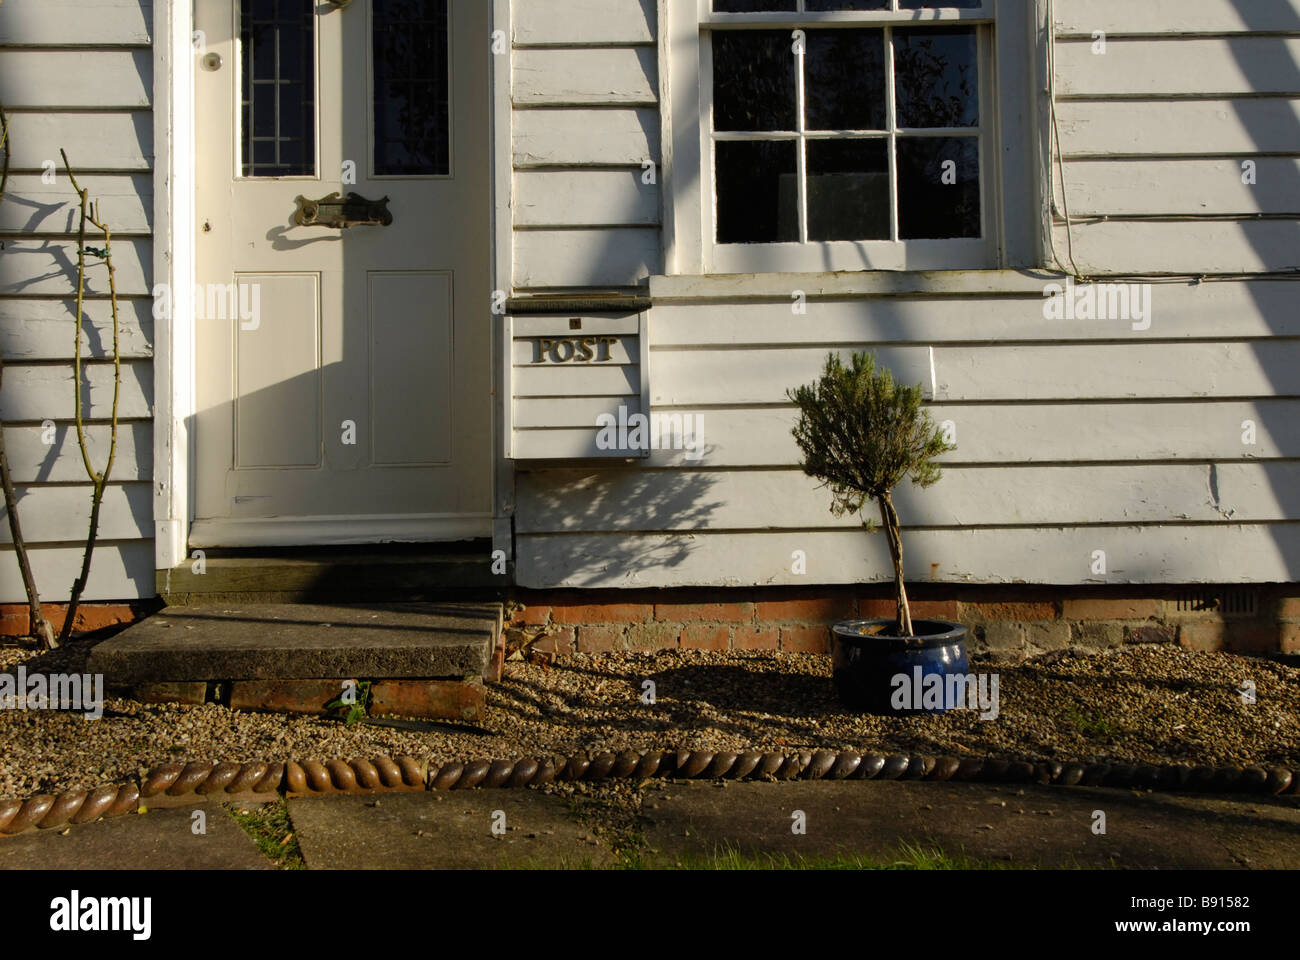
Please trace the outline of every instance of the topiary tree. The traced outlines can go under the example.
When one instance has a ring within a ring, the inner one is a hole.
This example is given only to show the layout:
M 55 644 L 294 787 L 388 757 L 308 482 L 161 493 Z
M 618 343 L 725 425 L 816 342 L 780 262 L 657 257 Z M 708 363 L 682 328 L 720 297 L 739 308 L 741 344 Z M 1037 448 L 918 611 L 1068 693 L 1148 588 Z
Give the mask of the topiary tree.
M 922 406 L 922 388 L 896 384 L 889 370 L 876 367 L 873 354 L 855 352 L 847 368 L 836 353 L 829 354 L 820 379 L 786 392 L 801 414 L 792 432 L 802 452 L 802 469 L 831 489 L 833 497 L 831 509 L 834 515 L 857 514 L 868 532 L 875 528 L 873 520 L 860 514 L 870 499 L 877 502 L 886 534 L 894 570 L 897 605 L 896 626 L 900 636 L 914 635 L 903 575 L 903 555 L 899 520 L 890 492 L 907 477 L 920 487 L 930 486 L 942 476 L 932 460 L 955 447 L 947 442 Z

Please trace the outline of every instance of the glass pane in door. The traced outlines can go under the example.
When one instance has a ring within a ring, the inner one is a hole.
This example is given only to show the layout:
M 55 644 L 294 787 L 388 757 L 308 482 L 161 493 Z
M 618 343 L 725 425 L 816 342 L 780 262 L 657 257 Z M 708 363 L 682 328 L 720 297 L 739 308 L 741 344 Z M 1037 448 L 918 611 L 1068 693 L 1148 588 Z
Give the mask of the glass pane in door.
M 379 176 L 444 176 L 450 174 L 448 0 L 373 0 L 373 61 L 374 175 Z
M 242 0 L 240 10 L 241 129 L 241 176 L 248 177 L 314 176 L 316 171 L 315 76 L 315 0 Z

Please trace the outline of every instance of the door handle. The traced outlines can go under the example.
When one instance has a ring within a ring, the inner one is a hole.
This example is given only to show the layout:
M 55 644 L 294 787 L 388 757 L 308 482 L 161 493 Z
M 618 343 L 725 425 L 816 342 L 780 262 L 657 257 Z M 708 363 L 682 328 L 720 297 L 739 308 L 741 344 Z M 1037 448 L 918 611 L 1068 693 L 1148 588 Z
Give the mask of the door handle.
M 317 200 L 309 200 L 300 195 L 296 199 L 298 206 L 292 221 L 299 226 L 321 226 L 340 229 L 364 225 L 388 226 L 393 222 L 393 217 L 387 206 L 390 198 L 386 196 L 378 200 L 369 200 L 351 191 L 345 198 L 336 192 Z

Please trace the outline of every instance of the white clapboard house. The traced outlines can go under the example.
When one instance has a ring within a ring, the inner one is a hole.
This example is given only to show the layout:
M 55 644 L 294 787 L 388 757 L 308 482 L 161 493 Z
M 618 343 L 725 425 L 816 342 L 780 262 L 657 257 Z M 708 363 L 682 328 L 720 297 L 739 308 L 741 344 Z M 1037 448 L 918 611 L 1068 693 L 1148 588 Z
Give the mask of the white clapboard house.
M 279 590 L 275 557 L 412 556 L 410 543 L 481 566 L 487 581 L 534 597 L 653 598 L 812 597 L 890 577 L 885 540 L 829 513 L 829 495 L 799 471 L 787 390 L 816 376 L 828 351 L 870 348 L 902 380 L 923 385 L 934 418 L 958 444 L 937 487 L 898 492 L 909 575 L 930 598 L 1037 595 L 1040 584 L 1158 599 L 1172 588 L 1289 584 L 1300 576 L 1300 4 L 1293 0 L 93 0 L 0 0 L 0 100 L 11 119 L 10 180 L 0 211 L 0 412 L 42 598 L 63 602 L 80 564 L 90 492 L 72 421 L 76 202 L 58 153 L 63 148 L 111 227 L 121 314 L 120 439 L 86 600 L 117 603 L 206 590 L 194 560 L 207 556 L 221 589 Z M 106 271 L 90 269 L 83 403 L 96 464 L 106 452 L 113 374 Z M 12 555 L 0 565 L 0 601 L 21 604 L 23 588 Z

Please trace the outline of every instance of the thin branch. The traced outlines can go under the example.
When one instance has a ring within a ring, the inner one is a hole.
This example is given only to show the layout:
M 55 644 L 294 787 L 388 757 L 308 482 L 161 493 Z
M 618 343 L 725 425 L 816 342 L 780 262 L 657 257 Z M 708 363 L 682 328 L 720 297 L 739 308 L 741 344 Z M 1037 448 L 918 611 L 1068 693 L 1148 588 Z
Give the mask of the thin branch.
M 90 205 L 88 189 L 82 189 L 76 181 L 65 152 L 61 150 L 66 172 L 80 202 L 74 377 L 75 414 L 79 446 L 86 471 L 93 483 L 92 503 L 86 545 L 80 574 L 74 582 L 67 612 L 60 634 L 60 642 L 65 642 L 70 635 L 77 608 L 88 579 L 97 534 L 99 517 L 104 492 L 115 458 L 121 377 L 119 342 L 119 318 L 114 266 L 111 251 L 111 231 L 99 217 L 98 205 Z M 103 258 L 108 271 L 113 330 L 114 390 L 111 413 L 111 440 L 106 466 L 102 473 L 96 472 L 91 463 L 86 440 L 82 410 L 81 381 L 81 339 L 83 320 L 85 274 L 85 239 L 87 222 L 101 231 L 104 238 Z

